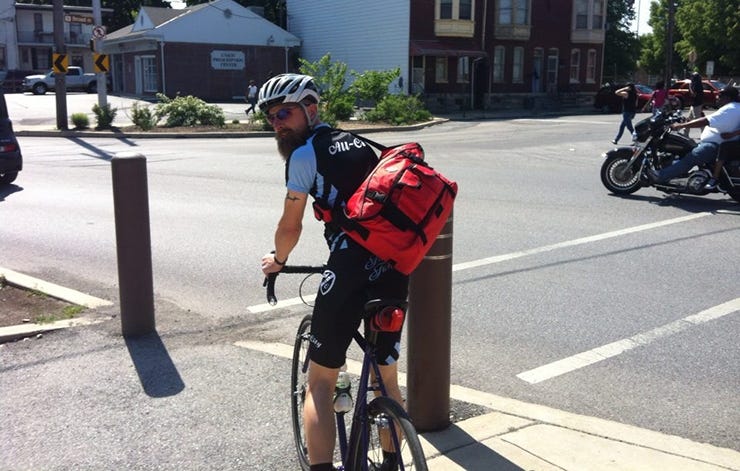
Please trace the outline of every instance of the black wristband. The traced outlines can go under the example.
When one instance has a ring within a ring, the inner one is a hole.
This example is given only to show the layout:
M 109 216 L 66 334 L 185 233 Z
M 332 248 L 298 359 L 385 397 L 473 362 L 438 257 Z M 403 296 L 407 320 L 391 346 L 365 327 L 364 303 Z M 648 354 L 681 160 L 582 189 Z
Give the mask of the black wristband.
M 281 262 L 274 254 L 274 263 L 278 264 L 276 265 L 284 266 L 287 262 L 287 258 L 283 261 Z

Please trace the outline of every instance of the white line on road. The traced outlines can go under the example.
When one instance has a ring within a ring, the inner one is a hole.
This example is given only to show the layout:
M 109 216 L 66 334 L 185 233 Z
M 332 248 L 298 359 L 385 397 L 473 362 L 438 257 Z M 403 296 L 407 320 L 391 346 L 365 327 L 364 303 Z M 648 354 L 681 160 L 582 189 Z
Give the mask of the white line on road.
M 713 214 L 709 212 L 703 212 L 694 214 L 637 226 L 581 238 L 521 251 L 460 263 L 453 266 L 453 271 L 458 271 L 502 262 L 526 256 L 533 255 L 564 248 L 596 242 L 629 234 L 648 230 L 670 225 L 684 222 L 711 215 Z
M 684 222 L 703 217 L 713 215 L 709 212 L 702 212 L 676 218 L 641 225 L 558 243 L 521 251 L 461 263 L 453 265 L 452 270 L 454 272 L 502 262 L 555 250 L 604 240 L 630 234 Z M 279 302 L 273 306 L 266 303 L 248 307 L 247 310 L 252 313 L 260 313 L 272 310 L 301 304 L 302 300 L 298 298 L 291 298 Z M 313 300 L 315 297 L 305 297 L 306 301 Z
M 640 346 L 644 346 L 662 338 L 673 335 L 698 325 L 717 319 L 735 312 L 740 311 L 740 297 L 730 301 L 705 310 L 693 315 L 683 318 L 648 331 L 577 354 L 519 374 L 516 376 L 529 383 L 534 384 L 553 378 L 613 357 Z

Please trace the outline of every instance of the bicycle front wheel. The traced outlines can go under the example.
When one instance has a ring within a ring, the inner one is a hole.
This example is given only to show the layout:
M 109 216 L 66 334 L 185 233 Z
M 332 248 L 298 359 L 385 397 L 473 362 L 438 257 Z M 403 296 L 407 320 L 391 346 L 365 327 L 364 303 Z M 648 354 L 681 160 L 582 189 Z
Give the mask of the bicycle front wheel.
M 290 401 L 294 439 L 300 466 L 303 471 L 310 471 L 310 466 L 303 423 L 303 410 L 307 387 L 308 375 L 303 369 L 307 358 L 309 343 L 309 337 L 311 326 L 311 316 L 309 315 L 302 319 L 295 340 L 292 362 L 291 377 L 291 397 Z
M 387 397 L 377 397 L 368 404 L 364 420 L 354 420 L 349 461 L 351 470 L 383 471 L 388 470 L 417 470 L 424 471 L 428 469 L 422 448 L 416 431 L 404 409 L 395 401 Z M 367 443 L 363 443 L 363 437 L 367 437 Z M 360 426 L 364 427 L 365 431 L 359 430 Z

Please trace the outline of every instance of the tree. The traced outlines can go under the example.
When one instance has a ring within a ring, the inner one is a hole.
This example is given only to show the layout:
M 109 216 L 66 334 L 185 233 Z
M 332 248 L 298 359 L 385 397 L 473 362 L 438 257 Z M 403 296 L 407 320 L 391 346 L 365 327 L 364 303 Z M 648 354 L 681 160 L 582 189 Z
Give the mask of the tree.
M 237 3 L 245 7 L 254 6 L 263 7 L 265 19 L 283 28 L 286 28 L 287 22 L 287 9 L 285 0 L 233 0 Z M 210 2 L 209 0 L 186 0 L 187 7 Z
M 677 30 L 681 31 L 682 39 L 676 42 L 675 47 L 681 56 L 686 59 L 695 54 L 696 58 L 695 66 L 696 70 L 705 70 L 706 61 L 715 61 L 715 75 L 730 75 L 740 73 L 740 9 L 736 0 L 682 0 L 678 5 L 676 13 L 676 24 Z
M 640 65 L 649 73 L 654 74 L 665 75 L 666 57 L 666 43 L 667 37 L 666 33 L 668 20 L 668 0 L 659 0 L 651 2 L 650 13 L 650 18 L 648 22 L 652 29 L 652 34 L 645 35 L 640 38 L 641 48 Z M 676 52 L 674 47 L 672 62 L 672 70 L 682 70 L 686 68 L 685 60 Z M 674 45 L 683 38 L 679 29 L 674 26 L 673 37 Z
M 630 30 L 630 23 L 635 17 L 634 5 L 632 0 L 608 0 L 607 5 L 607 29 L 605 37 L 604 54 L 604 77 L 613 76 L 615 81 L 620 77 L 630 76 L 635 71 L 640 49 L 640 42 Z

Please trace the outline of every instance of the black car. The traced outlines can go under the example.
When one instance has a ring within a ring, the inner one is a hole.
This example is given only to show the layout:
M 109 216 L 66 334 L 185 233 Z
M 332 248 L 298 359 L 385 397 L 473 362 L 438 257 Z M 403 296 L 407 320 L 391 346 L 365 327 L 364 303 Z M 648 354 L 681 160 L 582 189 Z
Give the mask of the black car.
M 10 120 L 4 94 L 0 90 L 0 185 L 7 185 L 13 182 L 17 178 L 18 172 L 22 170 L 22 157 L 20 147 L 13 131 L 11 120 Z

